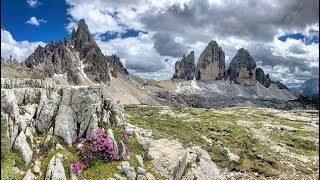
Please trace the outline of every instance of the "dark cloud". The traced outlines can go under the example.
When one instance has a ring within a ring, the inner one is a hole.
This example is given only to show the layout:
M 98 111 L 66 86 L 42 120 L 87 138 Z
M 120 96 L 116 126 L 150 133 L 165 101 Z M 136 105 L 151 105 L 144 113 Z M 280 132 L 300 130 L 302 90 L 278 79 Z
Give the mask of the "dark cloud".
M 154 41 L 154 47 L 161 56 L 182 57 L 181 56 L 187 52 L 187 47 L 181 44 L 174 41 L 174 37 L 170 36 L 170 34 L 166 33 L 161 33 L 157 32 L 153 37 Z
M 319 14 L 319 1 L 315 0 L 308 0 L 304 1 L 296 0 L 284 1 L 280 0 L 272 2 L 268 1 L 258 1 L 254 0 L 244 1 L 224 0 L 222 4 L 214 5 L 210 5 L 208 1 L 204 0 L 193 0 L 190 6 L 185 5 L 183 11 L 179 6 L 175 5 L 169 8 L 164 14 L 144 16 L 141 20 L 144 24 L 146 28 L 156 31 L 165 31 L 183 37 L 190 40 L 203 40 L 207 38 L 214 38 L 217 36 L 233 36 L 255 40 L 272 41 L 274 36 L 278 31 L 279 29 L 286 30 L 302 30 L 307 25 L 313 24 L 318 22 Z

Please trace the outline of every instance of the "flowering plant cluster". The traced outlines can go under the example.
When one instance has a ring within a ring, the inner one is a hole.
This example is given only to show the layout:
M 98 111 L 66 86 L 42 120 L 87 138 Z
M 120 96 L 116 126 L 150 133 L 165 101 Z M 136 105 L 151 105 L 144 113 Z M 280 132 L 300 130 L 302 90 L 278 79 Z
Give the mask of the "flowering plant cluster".
M 84 164 L 81 162 L 78 161 L 72 165 L 72 171 L 75 175 L 79 176 L 77 175 L 80 175 L 84 168 Z
M 82 162 L 76 162 L 73 166 L 72 171 L 76 174 L 82 173 L 81 169 L 89 167 L 95 163 L 99 160 L 108 161 L 113 161 L 118 159 L 117 155 L 114 149 L 113 144 L 109 139 L 108 136 L 102 129 L 98 128 L 97 132 L 96 134 L 89 137 L 88 139 L 84 138 L 79 138 L 79 140 L 80 144 L 76 147 L 78 147 L 77 155 L 78 154 L 80 158 L 78 159 Z

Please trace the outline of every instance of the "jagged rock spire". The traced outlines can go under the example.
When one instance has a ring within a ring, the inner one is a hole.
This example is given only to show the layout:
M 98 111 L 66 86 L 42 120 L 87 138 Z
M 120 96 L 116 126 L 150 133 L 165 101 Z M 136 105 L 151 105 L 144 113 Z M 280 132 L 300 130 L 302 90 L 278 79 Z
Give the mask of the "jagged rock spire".
M 194 76 L 195 70 L 195 62 L 194 51 L 191 51 L 186 57 L 184 53 L 182 59 L 183 60 L 175 62 L 175 73 L 172 78 L 173 79 L 179 79 L 192 80 Z
M 196 72 L 195 76 L 197 80 L 215 80 L 222 79 L 225 73 L 225 54 L 222 49 L 217 43 L 216 41 L 211 41 L 206 47 L 201 54 L 196 68 Z
M 234 58 L 232 60 L 229 66 L 228 73 L 230 80 L 234 81 L 236 83 L 243 85 L 252 85 L 256 84 L 256 64 L 255 60 L 251 57 L 248 51 L 243 48 L 240 48 Z
M 91 49 L 93 46 L 96 50 L 101 51 L 99 47 L 97 45 L 93 37 L 90 32 L 88 27 L 84 19 L 81 19 L 78 24 L 78 28 L 73 37 L 74 45 L 75 45 L 75 49 L 81 53 L 84 53 L 81 55 L 85 56 L 89 49 Z M 91 47 L 88 47 L 89 46 Z

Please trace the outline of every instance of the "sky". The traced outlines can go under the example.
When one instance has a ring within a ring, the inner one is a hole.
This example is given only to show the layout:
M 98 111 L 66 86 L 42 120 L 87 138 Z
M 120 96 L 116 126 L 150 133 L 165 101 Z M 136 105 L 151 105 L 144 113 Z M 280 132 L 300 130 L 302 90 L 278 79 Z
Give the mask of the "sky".
M 226 56 L 226 69 L 239 48 L 246 48 L 256 61 L 258 67 L 262 68 L 274 81 L 278 80 L 290 87 L 297 87 L 305 81 L 310 78 L 319 76 L 319 0 L 270 0 L 266 1 L 248 0 L 89 0 L 1 0 L 1 56 L 7 60 L 11 55 L 19 61 L 25 60 L 34 50 L 39 45 L 43 46 L 51 41 L 59 41 L 66 37 L 70 39 L 72 29 L 77 27 L 77 23 L 80 19 L 84 18 L 97 43 L 105 55 L 117 54 L 130 73 L 144 78 L 157 80 L 170 79 L 173 75 L 175 62 L 181 59 L 184 54 L 194 51 L 197 63 L 200 54 L 211 40 L 215 40 L 222 48 Z

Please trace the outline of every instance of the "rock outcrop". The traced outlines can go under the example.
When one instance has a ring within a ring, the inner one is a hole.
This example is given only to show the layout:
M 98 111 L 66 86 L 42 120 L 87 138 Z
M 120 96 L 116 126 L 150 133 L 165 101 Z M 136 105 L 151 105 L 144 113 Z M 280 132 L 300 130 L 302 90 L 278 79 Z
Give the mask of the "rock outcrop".
M 229 78 L 235 83 L 242 85 L 255 85 L 256 83 L 256 64 L 255 60 L 251 57 L 248 51 L 243 48 L 240 48 L 234 58 L 232 60 L 229 66 L 228 73 Z
M 225 74 L 225 54 L 222 49 L 218 45 L 216 41 L 211 41 L 205 49 L 204 49 L 199 58 L 198 64 L 197 64 L 195 76 L 196 80 L 206 81 L 211 80 L 218 80 L 223 78 Z
M 53 134 L 62 138 L 69 145 L 75 142 L 77 137 L 86 137 L 95 134 L 99 124 L 103 121 L 110 125 L 124 125 L 125 121 L 123 111 L 123 107 L 119 102 L 115 102 L 105 97 L 104 92 L 100 86 L 86 87 L 87 86 L 75 87 L 65 87 L 35 88 L 27 87 L 28 85 L 33 86 L 33 83 L 21 82 L 23 88 L 1 89 L 1 116 L 7 121 L 9 138 L 11 147 L 15 144 L 15 148 L 21 151 L 26 156 L 25 161 L 29 163 L 29 155 L 33 153 L 28 148 L 30 145 L 26 140 L 28 136 L 32 140 L 36 127 L 39 133 L 48 133 L 51 128 Z
M 183 55 L 182 60 L 175 63 L 175 73 L 172 78 L 173 79 L 178 79 L 191 80 L 194 78 L 195 68 L 195 62 L 194 51 L 191 51 L 187 56 Z
M 256 71 L 256 80 L 266 87 L 268 87 L 266 88 L 270 87 L 271 83 L 271 78 L 270 80 L 269 74 L 267 74 L 265 75 L 263 70 L 261 68 L 257 68 Z

